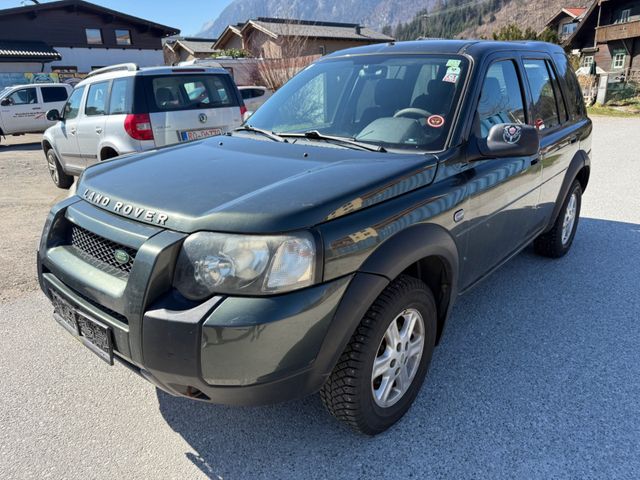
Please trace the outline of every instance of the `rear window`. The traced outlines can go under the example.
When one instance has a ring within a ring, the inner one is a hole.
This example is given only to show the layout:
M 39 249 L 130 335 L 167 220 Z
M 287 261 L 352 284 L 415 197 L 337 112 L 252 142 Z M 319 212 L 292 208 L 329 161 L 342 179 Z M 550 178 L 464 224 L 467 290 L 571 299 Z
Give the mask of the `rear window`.
M 151 110 L 159 112 L 164 111 L 219 108 L 239 106 L 232 84 L 228 76 L 222 75 L 201 74 L 197 75 L 180 75 L 151 77 Z
M 111 90 L 109 108 L 109 114 L 113 115 L 118 114 L 127 114 L 132 113 L 133 91 L 133 77 L 122 78 L 113 80 Z
M 68 97 L 67 93 L 67 89 L 64 87 L 41 87 L 42 94 L 44 103 L 58 102 L 62 102 L 66 101 Z

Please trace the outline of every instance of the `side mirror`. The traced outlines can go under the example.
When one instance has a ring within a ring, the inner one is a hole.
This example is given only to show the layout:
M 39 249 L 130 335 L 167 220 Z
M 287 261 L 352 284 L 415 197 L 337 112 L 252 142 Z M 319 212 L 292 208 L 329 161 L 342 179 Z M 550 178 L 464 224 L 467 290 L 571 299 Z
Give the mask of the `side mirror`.
M 540 148 L 538 132 L 534 126 L 519 124 L 505 123 L 492 126 L 486 139 L 478 139 L 477 143 L 479 151 L 483 157 L 494 158 L 514 157 L 523 156 L 531 156 L 537 154 Z
M 52 121 L 58 121 L 61 119 L 59 111 L 57 109 L 53 109 L 46 112 L 46 116 L 47 120 Z
M 5 98 L 0 101 L 0 106 L 10 106 L 11 104 L 11 102 L 9 98 Z
M 243 115 L 243 122 L 249 121 L 247 120 L 253 115 L 254 111 L 246 111 Z

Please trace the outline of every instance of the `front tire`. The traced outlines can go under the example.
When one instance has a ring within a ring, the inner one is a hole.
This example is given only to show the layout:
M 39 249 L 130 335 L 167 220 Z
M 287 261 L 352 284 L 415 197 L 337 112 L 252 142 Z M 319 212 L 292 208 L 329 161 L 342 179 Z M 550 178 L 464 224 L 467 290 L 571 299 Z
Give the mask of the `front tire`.
M 58 188 L 65 189 L 69 189 L 73 183 L 74 177 L 65 173 L 60 163 L 55 154 L 53 148 L 50 148 L 46 153 L 47 164 L 50 175 L 54 183 Z
M 330 376 L 320 391 L 321 398 L 329 413 L 363 434 L 374 435 L 383 432 L 395 423 L 409 410 L 419 391 L 428 369 L 435 344 L 437 321 L 437 312 L 432 292 L 422 281 L 402 274 L 383 291 L 366 313 Z
M 534 240 L 534 250 L 540 255 L 552 258 L 559 258 L 565 255 L 571 247 L 577 230 L 581 206 L 582 186 L 576 179 L 572 185 L 555 222 L 551 230 L 541 235 Z

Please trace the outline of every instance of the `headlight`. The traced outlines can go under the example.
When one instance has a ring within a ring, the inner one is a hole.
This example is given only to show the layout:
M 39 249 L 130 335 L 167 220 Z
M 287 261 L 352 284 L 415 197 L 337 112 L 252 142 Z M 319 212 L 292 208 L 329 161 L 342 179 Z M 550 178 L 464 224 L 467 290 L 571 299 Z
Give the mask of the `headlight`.
M 186 297 L 195 300 L 202 299 L 215 293 L 238 294 L 261 294 L 280 293 L 305 287 L 314 283 L 316 272 L 316 253 L 315 242 L 311 234 L 303 233 L 294 235 L 260 236 L 200 232 L 189 236 L 184 243 L 178 259 L 173 285 Z

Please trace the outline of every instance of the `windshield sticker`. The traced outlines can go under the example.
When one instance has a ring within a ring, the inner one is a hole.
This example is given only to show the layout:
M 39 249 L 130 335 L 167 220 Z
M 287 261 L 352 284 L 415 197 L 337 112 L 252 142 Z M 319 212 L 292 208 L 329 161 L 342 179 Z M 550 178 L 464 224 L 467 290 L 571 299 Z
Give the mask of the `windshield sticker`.
M 459 59 L 449 59 L 446 64 L 447 67 L 459 67 L 461 63 L 461 60 Z
M 460 75 L 447 73 L 442 80 L 443 82 L 456 83 Z
M 451 74 L 455 75 L 459 75 L 461 71 L 459 67 L 448 67 L 446 74 L 448 75 Z
M 443 126 L 445 122 L 444 117 L 440 115 L 432 115 L 427 118 L 427 123 L 430 127 L 435 128 L 439 128 Z

